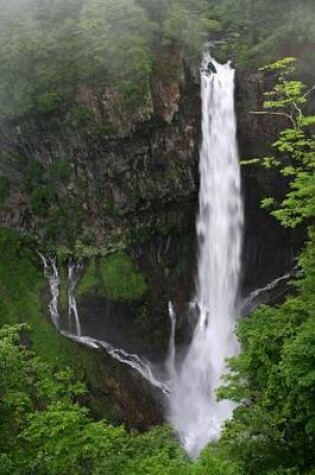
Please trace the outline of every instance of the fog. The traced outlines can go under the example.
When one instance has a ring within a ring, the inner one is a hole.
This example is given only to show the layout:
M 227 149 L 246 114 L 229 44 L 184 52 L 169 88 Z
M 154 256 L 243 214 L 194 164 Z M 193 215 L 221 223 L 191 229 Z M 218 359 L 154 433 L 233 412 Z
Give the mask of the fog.
M 136 96 L 146 87 L 159 51 L 169 49 L 175 50 L 190 63 L 199 64 L 203 45 L 207 41 L 219 42 L 218 55 L 223 59 L 231 55 L 239 68 L 257 68 L 270 60 L 287 54 L 290 49 L 280 46 L 290 43 L 298 45 L 294 54 L 302 57 L 304 45 L 315 40 L 314 3 L 309 0 L 297 2 L 262 0 L 192 0 L 162 0 L 158 2 L 150 0 L 21 0 L 0 0 L 0 58 L 1 66 L 0 89 L 0 116 L 24 115 L 29 113 L 51 111 L 73 96 L 80 84 L 92 81 L 107 83 L 119 88 L 128 96 Z

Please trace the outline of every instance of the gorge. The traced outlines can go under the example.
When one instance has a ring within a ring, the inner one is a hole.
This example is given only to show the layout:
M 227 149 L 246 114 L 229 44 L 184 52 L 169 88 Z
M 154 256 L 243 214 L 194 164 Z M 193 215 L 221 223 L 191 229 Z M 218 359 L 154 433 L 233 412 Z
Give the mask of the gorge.
M 0 432 L 0 473 L 4 475 L 311 475 L 314 471 L 315 258 L 314 205 L 315 110 L 314 1 L 275 0 L 0 0 Z
M 166 416 L 174 427 L 186 450 L 194 459 L 210 440 L 217 440 L 223 422 L 232 415 L 234 404 L 227 401 L 217 401 L 216 392 L 226 371 L 225 364 L 227 359 L 238 354 L 239 346 L 234 333 L 236 318 L 242 314 L 242 309 L 255 308 L 260 300 L 255 300 L 262 293 L 275 288 L 289 277 L 290 273 L 278 277 L 260 289 L 255 288 L 250 294 L 241 298 L 241 269 L 243 226 L 243 211 L 240 170 L 236 132 L 236 120 L 234 100 L 234 70 L 229 63 L 221 65 L 205 51 L 201 67 L 202 138 L 199 168 L 200 174 L 199 209 L 197 216 L 198 260 L 195 297 L 190 303 L 188 294 L 185 300 L 190 309 L 186 316 L 192 320 L 191 339 L 183 338 L 188 342 L 181 350 L 181 356 L 177 358 L 175 341 L 176 331 L 176 314 L 171 302 L 167 303 L 171 326 L 168 350 L 158 365 L 151 361 L 146 356 L 128 352 L 122 347 L 116 347 L 111 340 L 105 341 L 97 334 L 82 333 L 80 318 L 75 295 L 78 283 L 82 277 L 86 263 L 70 260 L 68 264 L 68 319 L 59 315 L 60 278 L 55 258 L 46 258 L 39 253 L 44 265 L 44 273 L 49 282 L 51 297 L 49 312 L 56 329 L 65 336 L 88 347 L 106 352 L 110 356 L 138 373 L 166 398 Z M 107 323 L 111 325 L 111 316 Z

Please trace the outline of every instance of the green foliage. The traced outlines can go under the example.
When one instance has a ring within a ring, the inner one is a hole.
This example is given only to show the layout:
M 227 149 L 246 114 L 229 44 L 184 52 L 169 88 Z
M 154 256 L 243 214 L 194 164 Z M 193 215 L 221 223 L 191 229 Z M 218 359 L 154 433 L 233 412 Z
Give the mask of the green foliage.
M 0 57 L 2 68 L 0 83 L 0 107 L 2 116 L 20 115 L 51 112 L 73 98 L 80 85 L 87 82 L 113 86 L 119 89 L 130 104 L 140 106 L 146 99 L 157 44 L 175 42 L 180 48 L 184 48 L 199 55 L 202 43 L 206 38 L 207 32 L 217 26 L 217 22 L 210 20 L 206 0 L 194 0 L 194 2 L 181 2 L 174 0 L 154 6 L 150 3 L 132 0 L 54 0 L 50 1 L 26 0 L 8 2 L 0 0 L 2 15 L 0 21 Z M 152 12 L 156 7 L 158 12 L 152 21 Z
M 267 113 L 273 114 L 284 118 L 291 126 L 281 131 L 277 140 L 272 144 L 277 155 L 263 159 L 265 168 L 278 167 L 282 175 L 290 178 L 290 190 L 281 204 L 276 205 L 273 198 L 268 198 L 263 201 L 264 208 L 270 205 L 278 208 L 271 213 L 285 226 L 293 227 L 315 216 L 315 203 L 313 198 L 315 193 L 315 138 L 311 128 L 315 121 L 315 116 L 304 114 L 303 107 L 314 88 L 307 90 L 305 85 L 301 82 L 291 78 L 295 70 L 294 66 L 295 58 L 285 58 L 261 69 L 266 72 L 277 73 L 277 82 L 271 90 L 265 93 L 267 100 L 263 103 Z
M 76 106 L 71 109 L 71 117 L 74 121 L 84 125 L 88 125 L 94 118 L 93 112 L 89 109 L 85 107 L 80 106 Z
M 305 276 L 297 283 L 299 291 L 296 297 L 291 297 L 281 306 L 275 308 L 263 306 L 249 318 L 243 320 L 239 325 L 238 334 L 243 350 L 240 356 L 230 361 L 232 372 L 228 379 L 228 387 L 222 388 L 220 395 L 241 403 L 234 413 L 234 418 L 228 424 L 221 443 L 237 459 L 245 463 L 245 473 L 256 474 L 259 467 L 260 473 L 268 473 L 269 469 L 279 467 L 291 469 L 297 467 L 299 473 L 313 466 L 313 458 L 315 427 L 314 423 L 315 401 L 313 396 L 315 352 L 314 339 L 315 335 L 314 318 L 315 300 L 313 290 L 315 279 L 314 267 L 315 261 L 314 240 L 311 240 L 300 260 Z M 264 468 L 260 467 L 262 456 L 264 461 Z
M 43 303 L 41 297 L 46 282 L 44 278 L 40 259 L 27 245 L 18 233 L 7 230 L 0 230 L 0 327 L 5 324 L 13 324 L 26 322 L 32 326 L 32 344 L 38 355 L 44 360 L 56 364 L 70 364 L 80 376 L 85 377 L 93 387 L 97 386 L 95 373 L 97 369 L 97 359 L 84 348 L 59 335 L 55 330 L 44 313 Z
M 52 158 L 52 160 L 45 166 L 36 159 L 32 158 L 27 161 L 24 166 L 24 184 L 26 191 L 31 193 L 37 190 L 38 187 L 42 185 L 46 187 L 52 187 L 57 190 L 63 185 L 67 185 L 70 179 L 71 172 L 71 168 L 67 160 L 57 155 Z
M 238 64 L 245 67 L 274 50 L 279 42 L 288 38 L 313 40 L 315 36 L 314 26 L 311 20 L 314 9 L 308 0 L 304 0 L 297 5 L 293 2 L 264 0 L 162 0 L 155 2 L 148 0 L 54 0 L 50 1 L 28 0 L 15 0 L 11 2 L 0 0 L 1 13 L 0 28 L 0 58 L 2 67 L 0 83 L 0 108 L 2 116 L 48 113 L 69 104 L 82 84 L 91 83 L 98 86 L 115 86 L 132 107 L 144 105 L 149 88 L 150 75 L 160 49 L 166 46 L 174 47 L 198 62 L 203 45 L 211 36 L 215 38 L 223 32 L 229 39 L 216 48 L 225 56 L 233 55 Z
M 9 454 L 16 443 L 16 439 L 22 431 L 26 429 L 27 423 L 27 415 L 41 406 L 56 403 L 65 404 L 83 392 L 80 385 L 71 383 L 72 374 L 68 372 L 57 373 L 53 375 L 49 366 L 35 358 L 20 342 L 20 331 L 25 330 L 25 326 L 8 327 L 4 326 L 0 331 L 1 377 L 1 394 L 0 413 L 2 434 L 7 435 L 2 440 L 0 451 Z
M 15 0 L 11 2 L 0 0 L 1 13 L 0 26 L 0 58 L 2 67 L 0 83 L 0 108 L 2 116 L 6 116 L 53 112 L 73 99 L 80 85 L 90 83 L 99 86 L 109 85 L 118 88 L 133 107 L 144 105 L 149 86 L 150 75 L 160 49 L 166 46 L 174 46 L 192 59 L 199 61 L 203 44 L 211 37 L 223 36 L 229 39 L 217 47 L 218 54 L 235 57 L 238 64 L 244 67 L 270 54 L 282 40 L 292 38 L 296 40 L 314 40 L 315 32 L 313 23 L 314 8 L 309 0 L 298 2 L 263 0 L 160 0 L 156 2 L 149 0 L 54 0 L 50 1 L 28 0 Z
M 210 32 L 214 32 L 220 29 L 220 25 L 218 21 L 210 17 L 211 12 L 207 1 L 200 1 L 174 0 L 169 2 L 169 6 L 166 12 L 163 24 L 164 42 L 174 41 L 180 45 L 184 46 L 188 53 L 199 56 L 204 44 L 206 41 Z
M 55 200 L 56 196 L 54 192 L 53 188 L 45 186 L 39 186 L 31 193 L 31 206 L 33 211 L 40 216 L 47 216 L 49 207 L 50 207 L 52 202 Z
M 314 16 L 314 5 L 308 0 L 302 0 L 298 2 L 283 0 L 274 1 L 270 0 L 225 0 L 221 1 L 214 0 L 210 1 L 213 17 L 219 19 L 223 30 L 230 39 L 218 47 L 219 51 L 224 53 L 225 57 L 231 55 L 235 60 L 238 66 L 242 68 L 255 67 L 264 62 L 271 61 L 281 53 L 281 45 L 292 40 L 296 43 L 300 41 L 308 41 L 315 38 L 314 23 L 309 19 Z
M 18 321 L 22 322 L 28 316 L 34 312 L 38 311 L 37 307 L 38 303 L 38 294 L 43 284 L 43 281 L 39 272 L 34 263 L 34 259 L 31 251 L 24 247 L 18 234 L 12 231 L 6 230 L 0 230 L 0 323 L 14 323 Z
M 69 0 L 65 2 L 68 9 L 58 0 L 50 2 L 40 2 L 36 0 L 7 2 L 1 1 L 0 47 L 1 63 L 4 67 L 0 85 L 0 92 L 1 114 L 8 115 L 15 114 L 19 115 L 35 111 L 47 112 L 52 110 L 62 101 L 68 98 L 72 93 L 80 76 L 78 65 L 74 60 L 73 55 L 77 49 L 80 42 L 77 34 L 76 17 L 81 2 Z
M 258 159 L 250 159 L 246 160 L 245 159 L 241 160 L 240 164 L 243 166 L 259 164 L 260 162 L 260 160 Z
M 75 197 L 69 193 L 68 187 L 71 186 L 72 170 L 71 166 L 66 158 L 56 155 L 48 162 L 44 166 L 38 159 L 32 158 L 25 162 L 23 168 L 23 186 L 25 190 L 30 196 L 30 203 L 33 214 L 40 218 L 45 220 L 44 230 L 45 234 L 40 237 L 45 241 L 45 247 L 51 247 L 54 251 L 58 245 L 67 243 L 69 249 L 74 246 L 77 235 L 82 231 L 83 213 L 82 209 L 77 205 Z
M 40 162 L 36 159 L 30 158 L 25 165 L 24 174 L 24 185 L 27 192 L 32 192 L 39 185 L 43 183 L 44 177 L 44 168 Z
M 92 292 L 117 301 L 134 300 L 140 299 L 146 291 L 147 286 L 143 276 L 136 267 L 132 259 L 124 251 L 120 251 L 100 259 L 96 259 L 90 263 L 86 270 L 84 275 L 78 286 L 77 293 L 79 297 Z
M 314 294 L 315 276 L 315 236 L 313 228 L 313 219 L 315 215 L 315 178 L 314 174 L 315 154 L 315 139 L 309 126 L 314 123 L 314 116 L 304 116 L 302 108 L 311 90 L 306 92 L 303 84 L 290 78 L 294 70 L 292 58 L 286 58 L 262 69 L 277 73 L 278 82 L 267 95 L 269 99 L 265 105 L 268 113 L 284 116 L 291 126 L 283 130 L 274 145 L 277 156 L 262 160 L 268 167 L 277 167 L 283 175 L 290 179 L 290 187 L 282 203 L 277 204 L 273 198 L 266 198 L 262 205 L 277 208 L 271 213 L 285 226 L 294 226 L 303 222 L 309 226 L 309 240 L 299 259 L 299 264 L 302 271 L 295 283 L 295 295 L 288 298 L 284 304 L 276 307 L 262 306 L 252 316 L 241 321 L 238 327 L 238 334 L 242 347 L 241 355 L 230 360 L 231 374 L 227 376 L 227 385 L 220 390 L 220 396 L 239 403 L 232 420 L 227 422 L 221 445 L 233 459 L 242 463 L 246 474 L 285 473 L 304 474 L 314 470 L 315 412 L 314 384 L 315 346 L 315 328 L 314 321 L 315 298 Z
M 205 448 L 201 454 L 200 458 L 191 473 L 195 475 L 205 475 L 203 474 L 212 475 L 245 475 L 246 472 L 243 471 L 242 465 L 234 462 L 230 459 L 226 452 L 220 450 L 216 447 L 211 445 Z
M 23 344 L 27 329 L 25 325 L 18 326 L 5 326 L 0 329 L 0 425 L 2 437 L 0 443 L 0 460 L 6 463 L 1 468 L 3 474 L 24 475 L 35 473 L 39 475 L 93 475 L 134 475 L 138 474 L 157 475 L 161 473 L 169 475 L 200 475 L 206 473 L 210 475 L 241 475 L 240 471 L 235 464 L 223 459 L 221 455 L 209 448 L 204 453 L 197 464 L 190 461 L 167 426 L 157 427 L 144 434 L 128 434 L 123 427 L 113 427 L 103 420 L 96 422 L 92 420 L 86 408 L 79 404 L 85 392 L 84 386 L 76 381 L 72 372 L 68 369 L 56 370 L 42 361 L 28 348 Z
M 125 252 L 119 252 L 109 256 L 105 260 L 103 268 L 101 271 L 101 276 L 105 283 L 105 286 L 108 296 L 114 300 L 125 300 L 138 299 L 142 297 L 146 290 L 146 283 L 141 273 L 137 269 L 131 258 Z
M 0 421 L 3 438 L 0 447 L 1 457 L 10 461 L 9 466 L 14 467 L 13 473 L 33 473 L 49 475 L 73 473 L 74 474 L 84 473 L 96 456 L 106 458 L 116 439 L 123 433 L 122 429 L 109 428 L 103 423 L 94 423 L 88 417 L 87 410 L 77 404 L 77 400 L 85 391 L 84 387 L 74 380 L 73 373 L 69 370 L 53 371 L 52 367 L 40 360 L 21 344 L 20 333 L 25 327 L 3 327 L 0 331 L 0 364 L 1 368 L 0 385 L 1 389 L 0 410 Z
M 121 0 L 117 1 L 109 0 L 105 2 L 98 0 L 85 0 L 81 18 L 81 25 L 84 39 L 87 62 L 87 68 L 93 71 L 106 72 L 110 75 L 121 78 L 128 77 L 135 74 L 138 78 L 145 77 L 150 71 L 151 67 L 150 52 L 148 46 L 150 39 L 152 27 L 143 9 L 130 0 Z M 95 63 L 91 65 L 91 60 Z

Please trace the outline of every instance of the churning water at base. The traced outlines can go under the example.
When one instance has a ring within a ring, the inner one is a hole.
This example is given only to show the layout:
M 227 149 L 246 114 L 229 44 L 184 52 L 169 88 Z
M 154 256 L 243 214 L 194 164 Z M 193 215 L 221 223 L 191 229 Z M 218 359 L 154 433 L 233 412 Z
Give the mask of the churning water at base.
M 235 304 L 239 282 L 243 216 L 241 194 L 240 173 L 236 137 L 236 119 L 234 109 L 234 71 L 229 64 L 222 65 L 213 60 L 209 54 L 204 54 L 201 72 L 202 119 L 202 144 L 200 154 L 200 172 L 199 213 L 197 220 L 197 231 L 199 247 L 199 255 L 195 302 L 196 320 L 193 336 L 185 357 L 173 380 L 170 401 L 170 420 L 190 455 L 195 458 L 209 441 L 218 438 L 223 421 L 232 415 L 233 405 L 230 401 L 216 401 L 216 391 L 226 370 L 225 359 L 238 353 L 238 345 L 234 335 L 235 315 Z M 217 72 L 210 72 L 208 67 L 210 60 Z

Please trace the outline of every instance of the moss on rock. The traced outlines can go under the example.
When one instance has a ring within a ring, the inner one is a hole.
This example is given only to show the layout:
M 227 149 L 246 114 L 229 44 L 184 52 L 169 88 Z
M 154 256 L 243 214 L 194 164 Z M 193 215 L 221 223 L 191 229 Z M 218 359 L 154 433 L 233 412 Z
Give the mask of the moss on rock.
M 139 271 L 132 259 L 125 251 L 118 251 L 104 258 L 96 259 L 90 262 L 80 283 L 77 290 L 77 296 L 80 298 L 87 294 L 92 293 L 117 301 L 138 300 L 144 295 L 147 289 L 147 285 L 143 276 Z

